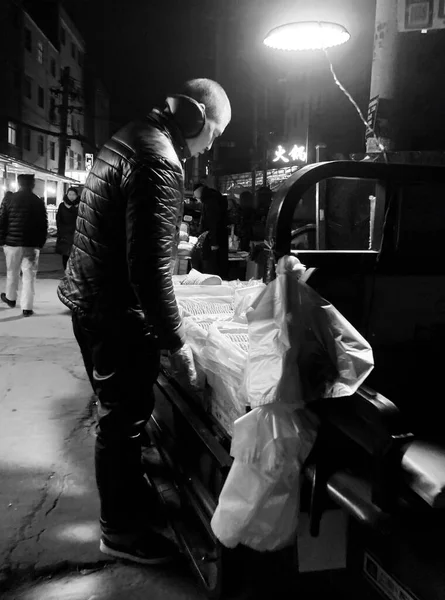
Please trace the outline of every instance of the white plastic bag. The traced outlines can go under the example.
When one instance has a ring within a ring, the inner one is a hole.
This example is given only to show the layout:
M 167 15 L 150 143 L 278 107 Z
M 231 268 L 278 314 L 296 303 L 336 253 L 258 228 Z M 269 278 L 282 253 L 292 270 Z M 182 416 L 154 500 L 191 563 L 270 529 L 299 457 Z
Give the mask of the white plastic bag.
M 317 397 L 336 397 L 352 395 L 373 369 L 373 356 L 371 346 L 340 313 L 314 290 L 300 280 L 301 270 L 288 271 L 279 264 L 277 278 L 271 282 L 246 314 L 248 322 L 250 346 L 244 383 L 247 402 L 253 407 L 279 401 L 287 403 L 295 402 L 301 407 Z
M 246 313 L 264 290 L 267 287 L 262 283 L 257 284 L 259 285 L 236 288 L 234 295 L 234 312 L 233 321 L 241 323 L 247 324 L 247 320 Z
M 316 424 L 294 406 L 283 404 L 273 404 L 254 409 L 235 422 L 231 453 L 234 461 L 219 498 L 219 502 L 211 522 L 212 530 L 223 545 L 232 548 L 240 543 L 259 551 L 270 551 L 277 550 L 293 543 L 296 535 L 299 515 L 300 475 L 301 467 L 315 442 Z

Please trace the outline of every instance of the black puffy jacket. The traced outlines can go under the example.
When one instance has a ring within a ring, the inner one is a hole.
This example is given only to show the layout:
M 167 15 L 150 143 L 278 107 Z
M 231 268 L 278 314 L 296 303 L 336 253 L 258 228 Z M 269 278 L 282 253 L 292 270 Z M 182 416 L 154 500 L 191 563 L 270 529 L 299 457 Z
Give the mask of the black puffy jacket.
M 182 344 L 183 338 L 181 323 L 172 283 L 170 264 L 177 223 L 177 216 L 182 204 L 184 191 L 184 178 L 182 160 L 187 154 L 185 142 L 171 118 L 154 110 L 145 121 L 131 123 L 114 135 L 101 150 L 88 176 L 80 202 L 73 244 L 65 275 L 58 289 L 59 298 L 69 308 L 92 321 L 112 324 L 113 319 L 120 319 L 129 308 L 141 308 L 149 325 L 155 328 L 166 348 L 172 349 Z
M 45 205 L 43 200 L 37 196 L 30 190 L 22 189 L 3 201 L 0 207 L 0 245 L 29 247 L 38 248 L 43 248 L 46 241 L 48 226 L 47 214 Z

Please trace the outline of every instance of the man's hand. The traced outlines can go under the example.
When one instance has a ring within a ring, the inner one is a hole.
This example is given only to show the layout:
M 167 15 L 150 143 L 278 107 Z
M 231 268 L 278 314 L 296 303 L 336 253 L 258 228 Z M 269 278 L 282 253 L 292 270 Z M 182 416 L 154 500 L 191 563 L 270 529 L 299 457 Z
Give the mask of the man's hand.
M 173 374 L 185 378 L 192 387 L 197 387 L 198 381 L 197 372 L 195 367 L 193 353 L 191 348 L 188 344 L 184 344 L 181 348 L 170 355 L 170 361 Z
M 219 246 L 211 246 L 211 250 L 214 251 L 215 251 L 219 250 Z

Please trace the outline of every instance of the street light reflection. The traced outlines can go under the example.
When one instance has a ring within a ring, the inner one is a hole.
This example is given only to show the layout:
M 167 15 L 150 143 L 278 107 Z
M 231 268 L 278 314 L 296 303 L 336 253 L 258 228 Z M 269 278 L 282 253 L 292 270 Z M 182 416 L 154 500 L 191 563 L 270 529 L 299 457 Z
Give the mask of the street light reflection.
M 52 534 L 59 540 L 69 542 L 90 542 L 97 541 L 100 536 L 100 528 L 96 521 L 87 521 L 80 523 L 73 523 L 58 527 Z
M 99 576 L 91 577 L 65 577 L 52 581 L 45 581 L 41 583 L 37 583 L 32 589 L 23 592 L 19 597 L 23 600 L 48 600 L 52 599 L 63 600 L 73 600 L 73 598 L 92 598 L 94 594 L 100 592 L 101 582 Z

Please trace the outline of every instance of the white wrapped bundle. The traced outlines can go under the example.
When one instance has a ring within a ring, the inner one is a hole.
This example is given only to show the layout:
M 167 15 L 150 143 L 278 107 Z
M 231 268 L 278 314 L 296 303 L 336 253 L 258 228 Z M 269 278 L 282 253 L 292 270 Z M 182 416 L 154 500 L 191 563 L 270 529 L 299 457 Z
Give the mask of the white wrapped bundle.
M 198 271 L 192 268 L 186 277 L 182 282 L 182 285 L 222 285 L 222 280 L 219 276 L 210 274 L 205 274 Z

